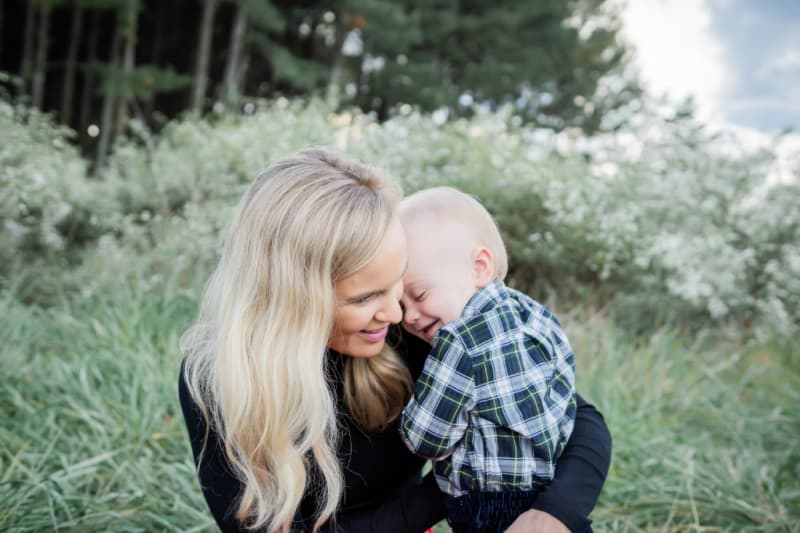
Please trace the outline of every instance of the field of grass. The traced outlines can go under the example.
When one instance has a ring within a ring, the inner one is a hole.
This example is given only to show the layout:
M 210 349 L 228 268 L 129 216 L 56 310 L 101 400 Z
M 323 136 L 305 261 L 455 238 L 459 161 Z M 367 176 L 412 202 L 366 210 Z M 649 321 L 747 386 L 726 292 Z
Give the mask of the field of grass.
M 800 531 L 800 347 L 800 202 L 800 180 L 767 186 L 769 153 L 732 154 L 727 144 L 689 120 L 673 120 L 646 113 L 634 129 L 590 139 L 601 151 L 592 163 L 577 148 L 563 148 L 564 135 L 514 126 L 502 112 L 442 124 L 420 113 L 401 114 L 382 124 L 358 112 L 335 113 L 317 101 L 264 102 L 253 115 L 177 120 L 147 142 L 130 139 L 119 144 L 107 166 L 92 176 L 66 133 L 43 114 L 0 101 L 0 438 L 0 531 L 194 531 L 215 529 L 197 482 L 177 398 L 178 338 L 195 316 L 200 290 L 217 256 L 222 231 L 239 196 L 261 169 L 291 151 L 314 144 L 336 147 L 389 170 L 408 192 L 433 185 L 453 184 L 480 197 L 498 220 L 512 259 L 510 283 L 538 298 L 559 298 L 553 308 L 565 323 L 577 357 L 579 392 L 604 413 L 614 439 L 612 468 L 593 517 L 596 531 Z M 636 155 L 628 152 L 631 137 L 641 141 Z
M 0 302 L 3 384 L 0 390 L 3 423 L 0 429 L 0 531 L 76 530 L 95 531 L 214 530 L 193 470 L 176 394 L 179 335 L 194 315 L 197 295 L 166 279 L 148 288 L 135 279 L 121 282 L 113 289 L 85 299 L 64 296 L 48 308 L 27 307 L 8 297 Z M 603 411 L 615 441 L 610 475 L 593 518 L 597 531 L 800 531 L 800 360 L 796 344 L 771 338 L 745 340 L 733 332 L 687 334 L 675 329 L 662 329 L 635 341 L 601 313 L 561 310 L 578 359 L 579 391 Z

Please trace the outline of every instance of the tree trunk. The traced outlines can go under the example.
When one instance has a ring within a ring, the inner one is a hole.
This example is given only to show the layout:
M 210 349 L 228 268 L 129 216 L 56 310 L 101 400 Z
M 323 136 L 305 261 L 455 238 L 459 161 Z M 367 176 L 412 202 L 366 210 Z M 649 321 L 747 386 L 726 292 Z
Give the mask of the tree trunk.
M 83 89 L 81 97 L 79 125 L 80 137 L 84 138 L 88 126 L 94 93 L 95 78 L 92 72 L 88 70 L 84 72 L 84 78 Z M 97 58 L 97 52 L 99 28 L 100 15 L 98 11 L 93 12 L 87 54 L 87 63 L 93 63 Z
M 218 0 L 204 0 L 199 42 L 194 80 L 192 102 L 192 107 L 198 114 L 202 113 L 203 105 L 208 83 L 208 68 L 214 17 L 218 6 Z
M 100 134 L 96 155 L 95 164 L 95 170 L 104 167 L 111 139 L 116 99 L 113 91 L 107 91 L 104 96 L 101 115 Z M 111 56 L 109 62 L 111 76 L 116 69 L 118 61 L 119 49 L 121 38 L 120 23 L 117 21 L 114 34 Z
M 0 36 L 4 35 L 3 34 L 3 26 L 4 18 L 3 20 L 4 6 L 4 1 L 0 0 Z M 2 39 L 0 39 L 0 60 L 2 59 Z M 2 65 L 1 60 L 0 62 Z
M 34 67 L 32 99 L 32 104 L 34 108 L 42 109 L 44 89 L 47 66 L 47 54 L 49 46 L 49 34 L 50 16 L 51 8 L 48 3 L 41 6 L 41 18 L 38 30 L 36 58 Z
M 241 58 L 247 24 L 247 12 L 242 2 L 239 2 L 230 41 L 228 56 L 224 78 L 223 95 L 223 100 L 228 107 L 234 107 L 238 104 L 239 96 L 239 86 L 241 67 Z
M 27 93 L 29 88 L 32 65 L 32 59 L 34 39 L 35 19 L 35 10 L 33 0 L 28 0 L 27 4 L 24 33 L 23 48 L 20 75 L 23 86 L 23 93 Z
M 164 3 L 159 3 L 154 9 L 153 15 L 156 21 L 155 32 L 152 42 L 152 51 L 150 61 L 155 66 L 161 66 L 161 56 L 166 16 L 162 16 L 156 11 L 159 7 L 163 7 Z M 143 115 L 148 122 L 152 119 L 153 112 L 156 107 L 157 94 L 147 100 L 144 104 Z
M 81 3 L 75 2 L 73 8 L 74 9 L 72 18 L 70 40 L 65 68 L 64 81 L 61 106 L 61 119 L 62 123 L 69 126 L 72 120 L 75 78 L 78 51 L 81 39 L 83 22 L 83 7 Z
M 135 60 L 135 53 L 137 34 L 138 10 L 138 0 L 128 0 L 126 16 L 124 24 L 124 31 L 125 47 L 123 59 L 123 75 L 128 79 L 134 68 Z M 130 93 L 127 88 L 119 99 L 118 108 L 116 133 L 120 135 L 128 122 Z

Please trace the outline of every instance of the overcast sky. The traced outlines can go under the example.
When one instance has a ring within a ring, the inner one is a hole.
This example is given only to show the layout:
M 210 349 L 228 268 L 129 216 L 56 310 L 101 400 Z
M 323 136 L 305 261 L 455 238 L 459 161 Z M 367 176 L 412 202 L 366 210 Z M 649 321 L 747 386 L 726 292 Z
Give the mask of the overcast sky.
M 788 127 L 800 132 L 800 0 L 627 0 L 623 11 L 626 35 L 636 48 L 637 60 L 643 80 L 655 95 L 666 93 L 675 98 L 694 95 L 700 117 L 758 129 L 765 132 L 775 132 Z

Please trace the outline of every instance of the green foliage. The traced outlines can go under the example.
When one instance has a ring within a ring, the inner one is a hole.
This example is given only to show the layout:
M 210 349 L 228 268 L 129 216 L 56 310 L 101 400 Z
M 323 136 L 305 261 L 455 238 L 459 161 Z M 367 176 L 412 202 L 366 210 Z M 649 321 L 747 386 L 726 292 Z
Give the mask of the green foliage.
M 47 310 L 25 307 L 4 296 L 0 299 L 3 373 L 11 380 L 0 392 L 2 424 L 0 431 L 0 468 L 3 473 L 0 488 L 0 524 L 5 531 L 37 531 L 63 529 L 100 531 L 139 530 L 185 530 L 211 524 L 201 494 L 197 489 L 188 441 L 184 436 L 175 390 L 178 361 L 175 354 L 178 333 L 193 310 L 186 299 L 168 290 L 163 296 L 120 282 L 102 298 L 79 304 L 60 303 Z
M 690 338 L 673 330 L 659 329 L 634 344 L 626 330 L 612 326 L 601 316 L 578 312 L 565 324 L 576 354 L 578 390 L 601 408 L 614 438 L 611 471 L 593 519 L 596 531 L 653 530 L 683 531 L 709 529 L 740 531 L 794 531 L 800 514 L 800 494 L 796 489 L 800 458 L 794 443 L 800 420 L 792 407 L 798 399 L 800 369 L 796 343 L 771 339 L 742 345 L 725 338 L 725 334 L 703 331 Z
M 282 33 L 286 28 L 286 23 L 282 14 L 271 1 L 257 0 L 238 0 L 247 12 L 249 20 L 253 27 L 258 29 L 275 33 Z
M 176 73 L 172 67 L 162 68 L 152 65 L 142 64 L 127 73 L 121 65 L 110 63 L 90 62 L 83 65 L 84 70 L 104 80 L 100 86 L 100 93 L 120 97 L 135 98 L 145 101 L 151 101 L 157 93 L 176 91 L 191 84 L 192 80 L 191 76 Z
M 84 299 L 62 300 L 46 309 L 23 306 L 4 293 L 0 298 L 0 335 L 3 339 L 2 366 L 7 382 L 0 390 L 0 472 L 0 522 L 5 530 L 187 530 L 214 529 L 200 490 L 177 401 L 178 335 L 194 318 L 200 286 L 183 290 L 184 283 L 165 269 L 157 279 L 138 273 L 115 279 L 113 288 Z M 737 531 L 790 531 L 800 518 L 797 473 L 800 463 L 795 444 L 800 427 L 798 354 L 793 343 L 772 339 L 746 346 L 720 336 L 703 335 L 690 339 L 673 330 L 658 330 L 637 341 L 600 314 L 561 314 L 577 355 L 578 389 L 603 412 L 614 438 L 612 468 L 593 518 L 596 531 L 715 529 Z M 126 255 L 125 260 L 139 266 L 143 259 Z
M 97 234 L 95 213 L 103 209 L 103 203 L 95 195 L 95 188 L 88 178 L 86 165 L 70 142 L 74 132 L 57 125 L 48 117 L 32 109 L 16 107 L 0 101 L 0 279 L 8 275 L 15 261 L 38 262 L 48 260 L 67 252 L 75 243 L 94 238 Z
M 637 84 L 625 71 L 628 51 L 618 36 L 621 23 L 615 7 L 603 0 L 540 1 L 458 2 L 448 0 L 432 2 L 384 0 L 348 0 L 343 2 L 277 3 L 250 1 L 243 4 L 252 20 L 247 38 L 267 65 L 265 82 L 270 83 L 270 93 L 308 94 L 320 89 L 337 90 L 344 105 L 356 105 L 366 112 L 375 111 L 383 120 L 397 105 L 408 104 L 427 112 L 446 107 L 452 116 L 469 116 L 475 111 L 472 104 L 459 99 L 495 107 L 511 103 L 522 120 L 559 129 L 573 125 L 592 132 L 606 127 L 602 119 L 608 111 L 620 108 L 640 96 Z
M 471 105 L 458 105 L 459 98 L 466 94 L 473 101 L 496 106 L 512 102 L 523 120 L 559 128 L 573 125 L 592 132 L 600 127 L 600 117 L 638 95 L 636 85 L 627 81 L 615 97 L 600 90 L 600 80 L 612 73 L 619 77 L 626 60 L 626 49 L 617 37 L 621 22 L 614 11 L 601 0 L 564 2 L 560 1 L 534 2 L 507 0 L 491 2 L 384 2 L 372 0 L 350 2 L 347 8 L 362 16 L 365 23 L 359 28 L 365 53 L 356 61 L 354 76 L 361 88 L 353 101 L 363 109 L 381 111 L 401 103 L 408 103 L 430 111 L 446 105 L 453 114 L 468 114 Z M 364 68 L 371 56 L 383 59 L 378 68 Z
M 256 50 L 269 60 L 275 80 L 288 83 L 292 86 L 305 92 L 313 92 L 320 84 L 325 77 L 326 71 L 318 63 L 298 57 L 292 54 L 285 48 L 277 44 L 264 33 L 250 33 L 249 39 Z
M 731 154 L 731 141 L 707 133 L 690 119 L 668 120 L 644 112 L 630 129 L 590 139 L 515 124 L 512 110 L 444 123 L 440 118 L 408 111 L 382 124 L 358 112 L 332 113 L 323 104 L 281 101 L 260 104 L 252 116 L 220 116 L 214 124 L 194 118 L 169 124 L 158 137 L 120 142 L 98 182 L 85 177 L 85 166 L 69 148 L 51 153 L 50 144 L 66 146 L 65 133 L 33 117 L 26 127 L 7 106 L 4 177 L 3 238 L 8 250 L 32 261 L 72 244 L 72 257 L 103 234 L 134 254 L 158 254 L 162 247 L 206 266 L 214 261 L 221 229 L 245 186 L 271 161 L 306 145 L 336 146 L 388 169 L 410 191 L 437 184 L 452 184 L 478 196 L 498 220 L 511 256 L 509 282 L 541 299 L 578 302 L 590 297 L 597 305 L 612 304 L 620 322 L 628 320 L 632 331 L 646 331 L 666 321 L 694 324 L 733 321 L 744 326 L 774 329 L 791 336 L 800 323 L 800 216 L 797 183 L 765 186 L 771 156 L 768 152 Z M 197 227 L 208 227 L 209 239 L 194 241 Z
M 765 186 L 770 153 L 732 154 L 729 140 L 708 133 L 687 118 L 666 120 L 645 112 L 629 130 L 592 139 L 518 125 L 509 109 L 450 122 L 409 110 L 383 123 L 357 111 L 337 113 L 319 102 L 261 101 L 251 115 L 187 119 L 169 124 L 157 137 L 118 142 L 108 164 L 93 179 L 69 142 L 74 134 L 32 110 L 0 104 L 0 269 L 0 328 L 2 369 L 9 385 L 0 388 L 0 523 L 3 529 L 187 530 L 213 527 L 197 483 L 175 393 L 180 334 L 193 321 L 202 289 L 215 262 L 230 213 L 246 186 L 271 162 L 306 145 L 334 146 L 388 169 L 410 191 L 447 182 L 478 196 L 497 217 L 511 254 L 511 284 L 547 301 L 564 321 L 577 357 L 579 391 L 602 410 L 614 436 L 613 466 L 594 518 L 596 530 L 680 530 L 791 531 L 800 518 L 796 435 L 800 430 L 797 334 L 800 287 L 800 215 L 796 182 Z

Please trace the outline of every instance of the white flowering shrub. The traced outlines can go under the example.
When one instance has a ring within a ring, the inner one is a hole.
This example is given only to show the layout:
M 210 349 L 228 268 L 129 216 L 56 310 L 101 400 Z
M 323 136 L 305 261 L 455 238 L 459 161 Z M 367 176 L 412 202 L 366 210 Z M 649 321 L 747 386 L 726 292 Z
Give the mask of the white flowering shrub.
M 90 208 L 92 204 L 92 185 L 86 177 L 86 164 L 69 142 L 70 130 L 56 126 L 48 117 L 30 109 L 19 107 L 0 101 L 0 276 L 6 273 L 14 259 L 40 259 L 54 252 L 61 252 L 73 242 L 83 239 L 93 232 Z
M 666 120 L 646 111 L 625 131 L 589 139 L 571 132 L 556 133 L 520 126 L 506 109 L 493 113 L 479 110 L 472 119 L 448 122 L 436 114 L 402 113 L 382 124 L 357 111 L 333 113 L 320 102 L 262 102 L 251 115 L 175 121 L 156 136 L 120 142 L 97 180 L 86 178 L 86 167 L 54 126 L 16 120 L 13 108 L 3 106 L 2 205 L 3 239 L 19 250 L 24 234 L 54 232 L 58 239 L 38 238 L 52 248 L 64 240 L 63 213 L 80 211 L 100 231 L 83 231 L 84 242 L 105 235 L 83 253 L 83 266 L 60 274 L 62 282 L 86 294 L 106 288 L 119 275 L 133 275 L 146 289 L 168 281 L 196 292 L 213 266 L 230 213 L 247 185 L 271 162 L 305 146 L 322 145 L 338 148 L 386 169 L 400 181 L 407 192 L 439 184 L 451 184 L 479 197 L 496 217 L 512 259 L 508 282 L 538 297 L 603 304 L 610 301 L 643 324 L 659 318 L 735 320 L 744 325 L 765 324 L 789 334 L 800 324 L 800 191 L 797 179 L 778 185 L 767 185 L 772 153 L 736 150 L 728 138 L 712 135 L 690 120 Z M 41 214 L 31 219 L 21 207 Z
M 800 240 L 799 214 L 800 185 L 796 174 L 790 183 L 769 186 L 767 179 L 774 162 L 771 152 L 743 150 L 732 139 L 709 133 L 689 120 L 666 121 L 651 116 L 636 129 L 600 142 L 596 147 L 591 179 L 582 186 L 595 189 L 590 195 L 595 201 L 585 204 L 601 230 L 601 238 L 609 244 L 625 243 L 635 268 L 631 281 L 618 288 L 624 292 L 668 296 L 651 298 L 659 304 L 682 303 L 682 312 L 700 312 L 717 319 L 733 317 L 750 324 L 758 317 L 768 317 L 769 325 L 785 332 L 800 325 L 796 280 L 797 244 Z M 636 143 L 625 137 L 634 134 Z
M 168 215 L 180 210 L 185 203 L 218 200 L 235 203 L 245 186 L 272 161 L 303 147 L 313 145 L 332 145 L 334 129 L 329 122 L 327 109 L 315 101 L 308 105 L 283 99 L 272 103 L 264 102 L 257 114 L 244 116 L 230 115 L 218 117 L 215 121 L 192 119 L 171 123 L 155 138 L 146 143 L 131 141 L 119 143 L 102 177 L 113 185 L 122 210 L 128 213 L 147 212 Z

